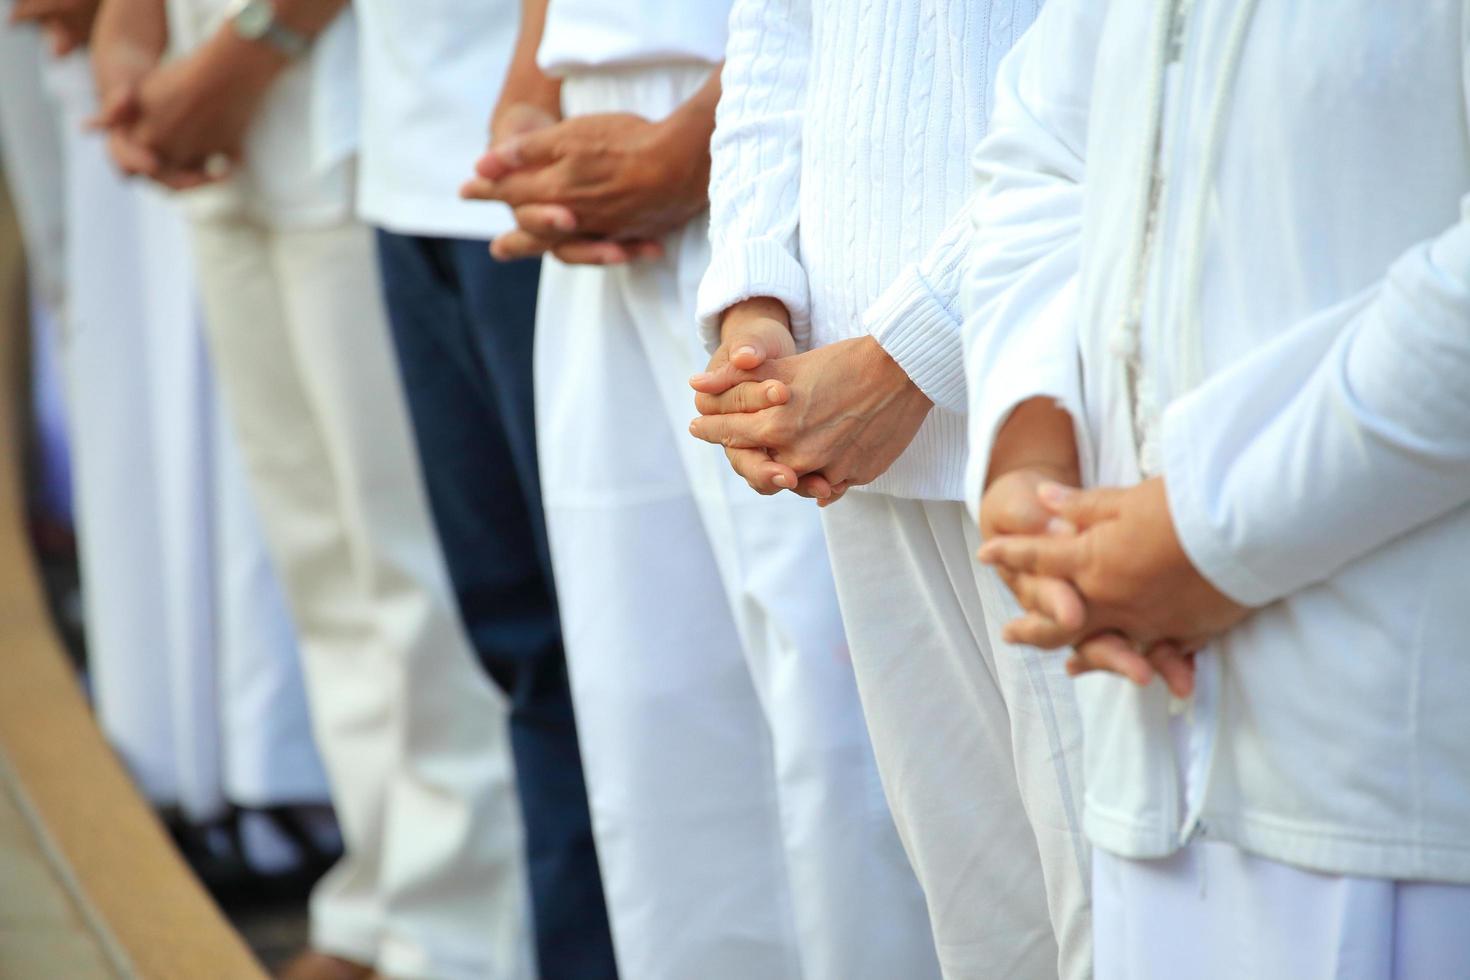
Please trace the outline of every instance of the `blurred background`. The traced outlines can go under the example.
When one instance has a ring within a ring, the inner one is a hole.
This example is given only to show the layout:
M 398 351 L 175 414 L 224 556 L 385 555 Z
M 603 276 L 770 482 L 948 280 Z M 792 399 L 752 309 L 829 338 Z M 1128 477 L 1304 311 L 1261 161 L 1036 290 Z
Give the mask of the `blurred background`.
M 0 780 L 0 977 L 112 975 L 97 953 L 130 927 L 113 913 L 158 900 L 199 907 L 175 922 L 197 922 L 215 976 L 252 968 L 150 823 L 154 816 L 195 877 L 270 970 L 307 944 L 307 895 L 341 850 L 311 737 L 289 621 L 239 490 L 204 365 L 193 280 L 173 202 L 108 170 L 99 137 L 81 129 L 91 85 L 82 53 L 55 58 L 33 25 L 0 25 L 0 484 Z M 85 413 L 89 453 L 84 470 L 74 468 L 77 413 Z M 80 513 L 94 529 L 87 577 L 77 534 Z M 127 486 L 108 503 L 79 484 Z M 117 909 L 91 908 L 99 882 Z M 111 851 L 79 859 L 70 849 L 90 843 Z M 128 867 L 142 868 L 147 881 L 127 880 Z

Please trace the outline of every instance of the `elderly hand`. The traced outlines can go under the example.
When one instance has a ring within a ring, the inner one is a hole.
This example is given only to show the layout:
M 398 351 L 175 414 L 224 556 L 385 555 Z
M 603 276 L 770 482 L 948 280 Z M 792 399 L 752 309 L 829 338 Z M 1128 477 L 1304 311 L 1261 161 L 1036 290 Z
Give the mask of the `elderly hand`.
M 61 57 L 87 44 L 100 6 L 100 0 L 16 0 L 9 17 L 13 23 L 36 21 L 50 40 L 53 56 Z
M 913 439 L 933 404 L 871 336 L 834 343 L 805 353 L 770 360 L 749 371 L 730 364 L 690 380 L 701 416 L 691 424 L 691 433 L 702 440 L 734 449 L 762 449 L 784 469 L 763 466 L 735 467 L 759 491 L 783 490 L 792 477 L 802 477 L 804 485 L 793 488 L 828 505 L 852 487 L 869 483 L 886 471 Z
M 1190 562 L 1179 541 L 1171 519 L 1163 479 L 1155 478 L 1130 488 L 1081 491 L 1050 482 L 1037 488 L 1038 499 L 1057 520 L 1047 535 L 1017 535 L 990 540 L 981 548 L 980 559 L 1012 574 L 1025 573 L 1073 582 L 1087 604 L 1085 623 L 1047 623 L 1028 617 L 1006 626 L 1009 640 L 1045 647 L 1065 646 L 1099 633 L 1118 633 L 1145 647 L 1168 642 L 1165 653 L 1181 656 L 1244 619 L 1251 611 L 1227 597 L 1206 580 Z M 1126 644 L 1119 640 L 1111 644 L 1109 658 L 1123 657 Z

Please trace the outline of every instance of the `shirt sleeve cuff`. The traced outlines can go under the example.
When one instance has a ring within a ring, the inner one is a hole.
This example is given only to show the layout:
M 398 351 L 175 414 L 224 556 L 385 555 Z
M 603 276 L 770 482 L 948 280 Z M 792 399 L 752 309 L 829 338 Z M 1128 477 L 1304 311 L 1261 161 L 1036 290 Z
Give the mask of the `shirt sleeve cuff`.
M 936 406 L 962 415 L 967 411 L 963 345 L 960 319 L 934 292 L 915 266 L 910 266 L 899 276 L 868 310 L 864 317 L 864 327 Z
M 1236 602 L 1249 607 L 1265 606 L 1291 591 L 1290 587 L 1280 587 L 1249 567 L 1239 548 L 1232 544 L 1230 530 L 1214 517 L 1217 509 L 1210 497 L 1210 488 L 1218 484 L 1204 473 L 1209 464 L 1209 452 L 1200 447 L 1211 445 L 1211 437 L 1200 434 L 1192 416 L 1200 412 L 1211 413 L 1215 410 L 1203 396 L 1208 387 L 1176 401 L 1164 412 L 1160 434 L 1165 486 L 1171 517 L 1181 544 L 1192 564 L 1212 585 Z
M 1060 291 L 1024 330 L 1002 338 L 977 337 L 965 353 L 969 376 L 968 403 L 969 458 L 965 475 L 965 502 L 977 522 L 995 438 L 1014 410 L 1022 403 L 1037 398 L 1050 398 L 1071 415 L 1083 474 L 1090 472 L 1092 453 L 1085 420 L 1076 337 L 1070 325 L 1075 316 L 1075 280 Z
M 732 306 L 747 299 L 766 297 L 777 299 L 786 306 L 797 350 L 809 348 L 811 327 L 809 290 L 805 271 L 788 249 L 772 241 L 754 240 L 737 247 L 717 250 L 700 284 L 697 301 L 697 316 L 701 339 L 711 354 L 720 344 L 720 317 Z

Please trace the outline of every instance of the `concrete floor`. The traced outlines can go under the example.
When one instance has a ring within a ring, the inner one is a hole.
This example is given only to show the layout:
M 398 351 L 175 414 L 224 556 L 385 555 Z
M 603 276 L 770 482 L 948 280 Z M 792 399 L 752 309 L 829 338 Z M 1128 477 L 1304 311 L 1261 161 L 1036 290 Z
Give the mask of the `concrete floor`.
M 69 980 L 118 980 L 129 975 L 114 945 L 97 925 L 93 914 L 62 863 L 56 860 L 51 846 L 6 763 L 0 760 L 0 977 L 51 977 Z

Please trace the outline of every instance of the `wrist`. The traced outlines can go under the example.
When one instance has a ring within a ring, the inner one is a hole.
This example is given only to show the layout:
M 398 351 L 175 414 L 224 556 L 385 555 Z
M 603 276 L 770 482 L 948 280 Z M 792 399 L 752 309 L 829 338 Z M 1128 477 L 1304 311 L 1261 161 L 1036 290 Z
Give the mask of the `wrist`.
M 333 22 L 347 4 L 346 0 L 270 0 L 275 22 L 286 30 L 311 42 Z
M 117 90 L 137 84 L 152 71 L 157 68 L 162 58 L 162 47 L 153 50 L 150 46 L 123 39 L 116 39 L 103 44 L 93 43 L 91 53 L 91 62 L 95 89 L 100 103 L 106 103 Z
M 703 168 L 707 173 L 710 159 L 709 146 L 714 127 L 712 113 L 707 116 L 700 107 L 691 103 L 684 103 L 663 119 L 652 122 L 650 129 L 652 148 L 661 160 L 695 164 L 696 169 Z
M 715 124 L 714 106 L 703 97 L 702 93 L 682 104 L 666 117 L 653 123 L 650 128 L 650 144 L 644 153 L 647 159 L 658 164 L 655 169 L 661 172 L 657 179 L 660 184 L 685 188 L 702 207 L 707 201 L 708 187 L 711 164 L 710 146 Z
M 491 129 L 493 134 L 510 118 L 522 113 L 533 113 L 542 114 L 558 120 L 562 118 L 561 105 L 561 80 L 547 75 L 533 63 L 527 64 L 517 64 L 512 66 L 503 83 L 499 99 L 491 115 Z
M 291 59 L 287 54 L 267 44 L 240 36 L 231 23 L 226 23 L 214 36 L 203 51 L 205 58 L 229 79 L 230 85 L 242 84 L 264 88 L 291 64 Z
M 1004 476 L 1023 474 L 1036 477 L 1039 482 L 1053 482 L 1072 487 L 1080 486 L 1080 475 L 1074 466 L 1070 466 L 1067 462 L 1053 459 L 1039 458 L 1032 460 L 1015 460 L 1007 470 L 999 472 L 993 470 L 992 483 Z
M 882 345 L 876 338 L 870 335 L 866 335 L 854 341 L 862 346 L 867 357 L 867 384 L 872 391 L 886 390 L 906 396 L 915 402 L 921 402 L 928 408 L 932 408 L 933 400 L 920 388 L 903 367 Z
M 546 104 L 526 100 L 509 94 L 499 101 L 492 113 L 490 124 L 490 143 L 495 145 L 510 137 L 529 132 L 554 124 L 560 120 L 559 107 L 553 102 Z
M 726 309 L 721 316 L 720 326 L 722 342 L 728 341 L 731 335 L 745 327 L 753 321 L 774 321 L 790 332 L 790 316 L 785 306 L 780 300 L 770 297 L 753 297 L 741 301 Z
M 1006 474 L 1024 469 L 1036 470 L 1059 482 L 1074 486 L 1080 485 L 1080 467 L 1071 415 L 1051 398 L 1036 397 L 1020 403 L 1000 427 L 992 444 L 989 467 L 985 483 L 987 487 Z

